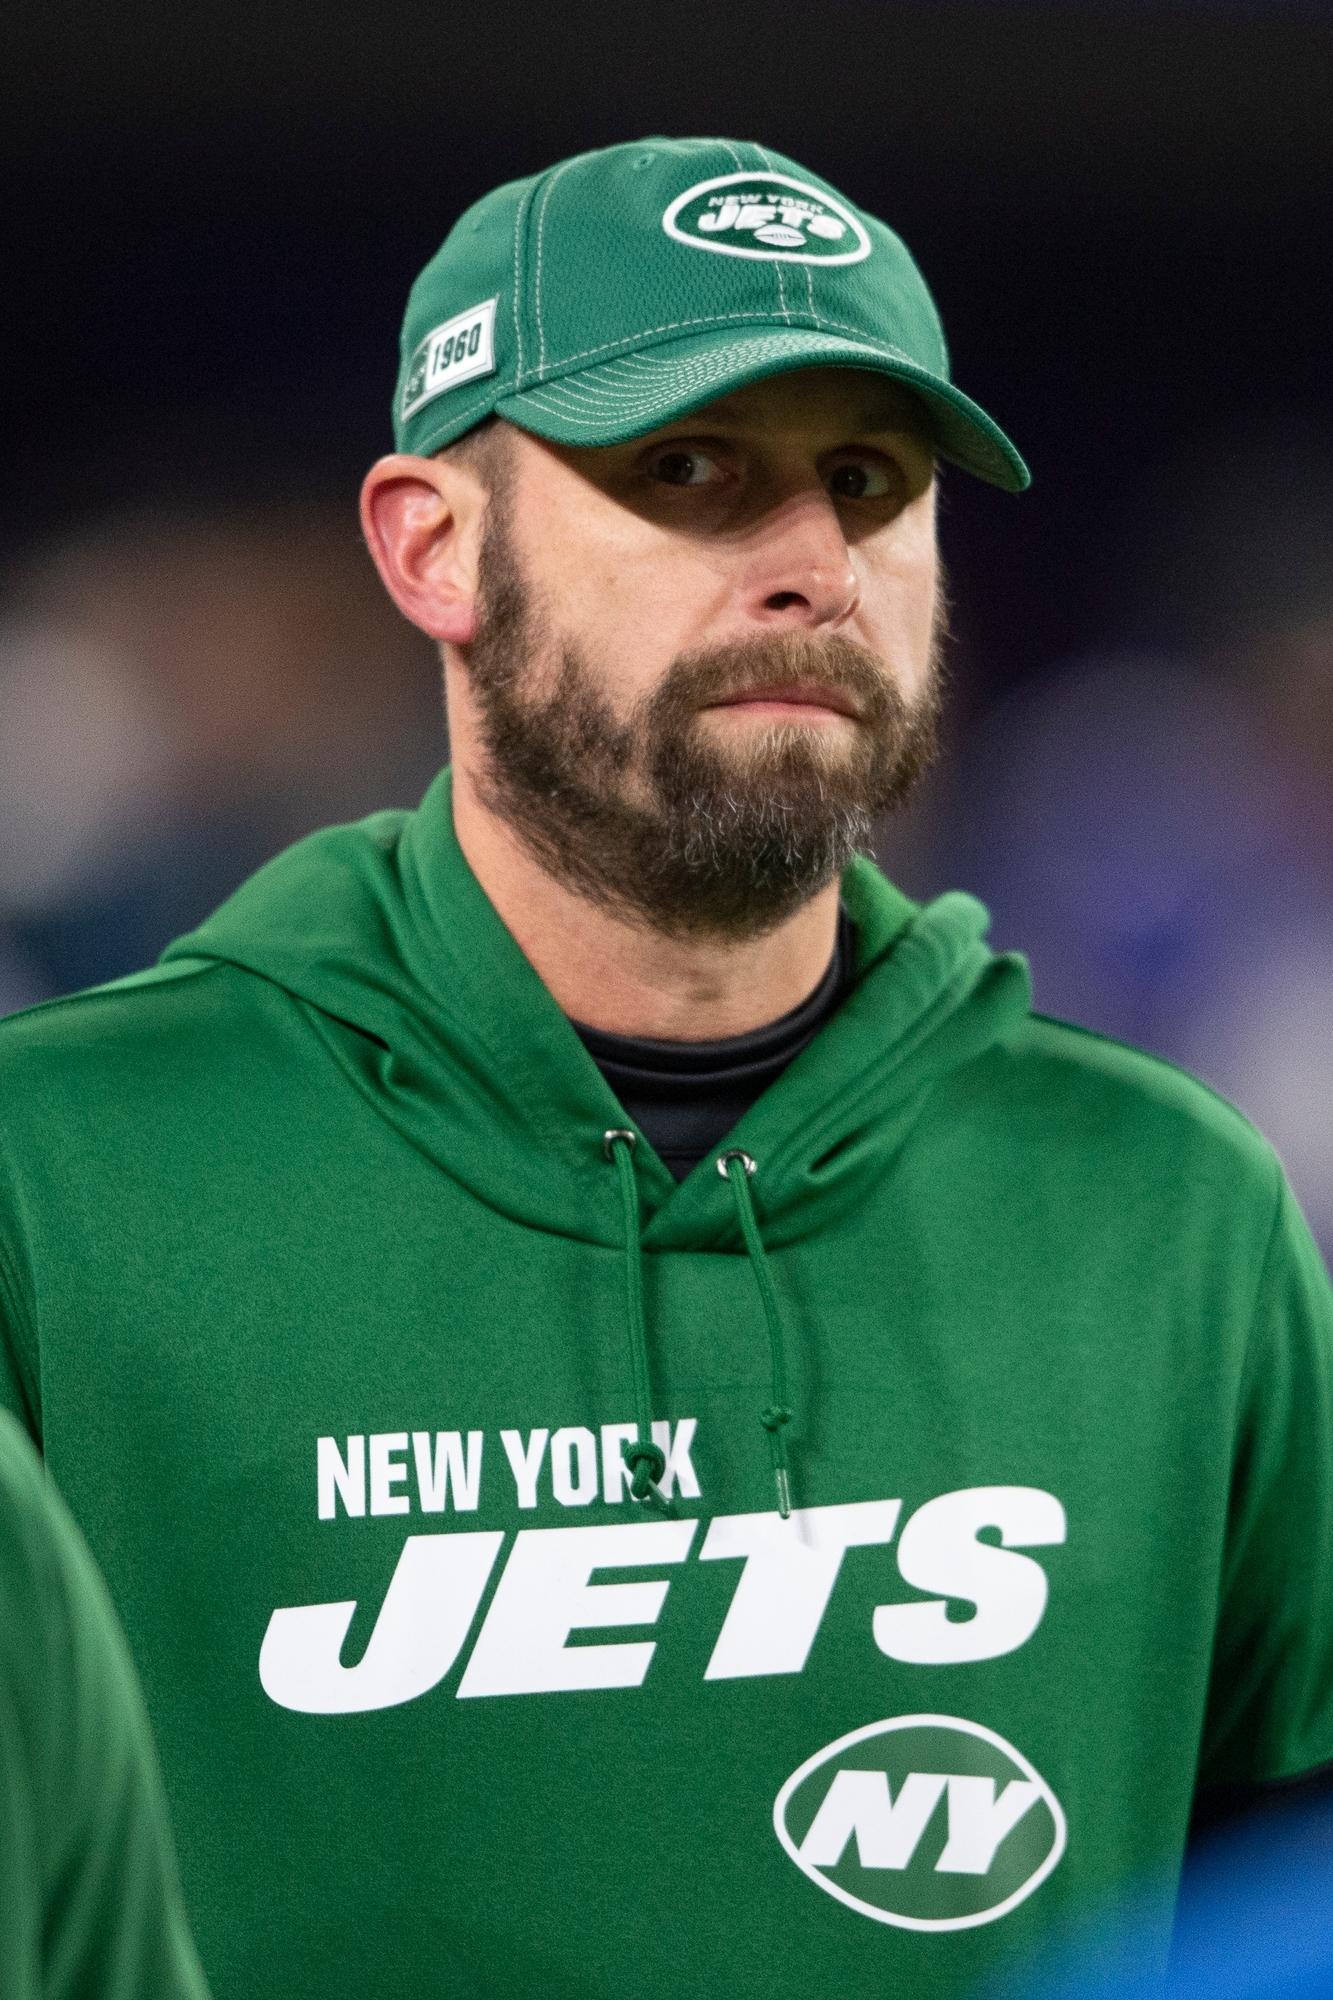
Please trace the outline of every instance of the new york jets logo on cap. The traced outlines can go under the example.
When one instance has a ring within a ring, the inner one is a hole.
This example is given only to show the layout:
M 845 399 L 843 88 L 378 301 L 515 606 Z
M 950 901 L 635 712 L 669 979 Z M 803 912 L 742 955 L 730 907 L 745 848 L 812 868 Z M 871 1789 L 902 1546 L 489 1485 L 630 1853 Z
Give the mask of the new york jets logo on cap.
M 808 1758 L 783 1785 L 774 1804 L 774 1829 L 786 1853 L 815 1884 L 854 1911 L 889 1925 L 921 1931 L 954 1931 L 996 1921 L 1026 1899 L 1056 1867 L 1066 1843 L 1066 1818 L 1054 1793 L 1027 1758 L 995 1732 L 979 1724 L 948 1716 L 925 1714 L 892 1718 L 851 1732 Z
M 812 264 L 850 264 L 870 256 L 872 245 L 867 231 L 849 207 L 835 196 L 780 172 L 734 173 L 699 182 L 674 199 L 661 218 L 666 233 L 680 243 L 726 255 Z

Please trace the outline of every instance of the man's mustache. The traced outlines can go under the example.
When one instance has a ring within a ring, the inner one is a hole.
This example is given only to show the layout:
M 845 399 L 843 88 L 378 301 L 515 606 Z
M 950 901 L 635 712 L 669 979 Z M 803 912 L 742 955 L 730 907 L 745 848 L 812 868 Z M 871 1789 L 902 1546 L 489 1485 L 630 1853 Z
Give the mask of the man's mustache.
M 901 701 L 887 664 L 866 648 L 839 634 L 816 635 L 787 631 L 690 651 L 676 657 L 648 704 L 650 719 L 677 718 L 696 709 L 735 699 L 755 687 L 789 683 L 849 696 L 864 721 L 875 722 Z

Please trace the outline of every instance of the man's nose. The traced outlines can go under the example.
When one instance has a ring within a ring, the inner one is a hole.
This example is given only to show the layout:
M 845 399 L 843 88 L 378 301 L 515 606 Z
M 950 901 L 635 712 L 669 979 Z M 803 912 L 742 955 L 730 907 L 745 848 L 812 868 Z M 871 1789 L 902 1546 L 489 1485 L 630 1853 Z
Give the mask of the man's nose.
M 754 546 L 745 581 L 745 608 L 752 619 L 761 624 L 819 629 L 836 628 L 850 618 L 859 603 L 860 588 L 836 507 L 825 491 L 786 496 L 756 529 Z

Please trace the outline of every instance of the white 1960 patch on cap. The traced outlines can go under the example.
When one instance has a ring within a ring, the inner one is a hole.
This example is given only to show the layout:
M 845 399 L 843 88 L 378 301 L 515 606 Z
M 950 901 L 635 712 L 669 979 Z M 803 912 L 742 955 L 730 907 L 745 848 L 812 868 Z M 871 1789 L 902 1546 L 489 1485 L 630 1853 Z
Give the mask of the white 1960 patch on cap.
M 456 315 L 431 330 L 419 344 L 414 353 L 402 387 L 400 416 L 404 422 L 431 399 L 464 383 L 495 372 L 494 327 L 498 299 L 492 298 Z

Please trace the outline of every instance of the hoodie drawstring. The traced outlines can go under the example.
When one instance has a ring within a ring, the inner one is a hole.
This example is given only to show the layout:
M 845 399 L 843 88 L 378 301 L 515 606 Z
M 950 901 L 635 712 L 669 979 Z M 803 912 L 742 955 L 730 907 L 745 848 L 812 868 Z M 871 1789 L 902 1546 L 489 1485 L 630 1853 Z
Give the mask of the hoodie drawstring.
M 786 1520 L 791 1514 L 790 1479 L 785 1430 L 794 1415 L 788 1402 L 785 1340 L 775 1288 L 759 1232 L 748 1185 L 757 1168 L 753 1159 L 741 1149 L 732 1149 L 718 1157 L 717 1170 L 732 1188 L 741 1228 L 764 1308 L 770 1344 L 771 1370 L 771 1401 L 759 1415 L 768 1437 L 780 1517 Z
M 630 1497 L 670 1515 L 671 1507 L 659 1484 L 666 1470 L 666 1455 L 652 1438 L 650 1399 L 643 1302 L 640 1206 L 631 1158 L 637 1135 L 630 1129 L 620 1128 L 603 1133 L 603 1154 L 617 1165 L 625 1216 L 627 1319 L 637 1432 L 636 1440 L 623 1446 L 623 1461 L 631 1476 Z
M 623 1448 L 624 1462 L 631 1475 L 630 1494 L 670 1515 L 672 1506 L 659 1487 L 666 1470 L 666 1455 L 652 1438 L 646 1336 L 644 1321 L 640 1207 L 631 1154 L 638 1135 L 625 1127 L 603 1133 L 603 1155 L 617 1165 L 625 1218 L 627 1317 L 637 1430 L 636 1440 Z M 758 1228 L 748 1184 L 756 1169 L 754 1160 L 740 1149 L 732 1149 L 717 1158 L 717 1172 L 732 1188 L 741 1230 L 764 1308 L 770 1345 L 771 1400 L 760 1414 L 760 1422 L 767 1433 L 780 1516 L 786 1520 L 791 1514 L 790 1478 L 785 1429 L 793 1414 L 787 1399 L 786 1344 L 776 1292 Z

